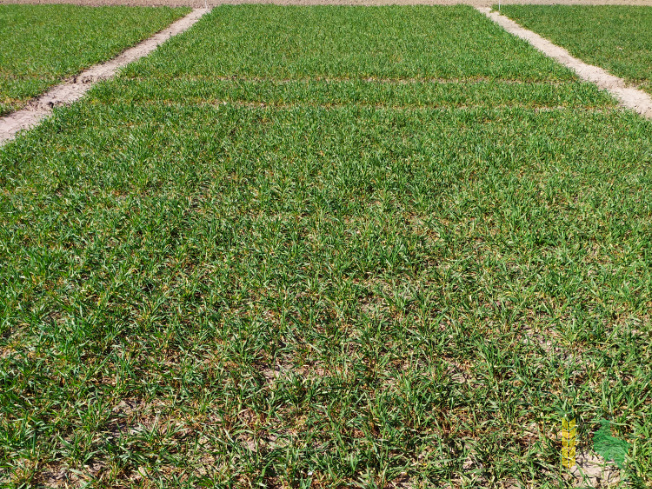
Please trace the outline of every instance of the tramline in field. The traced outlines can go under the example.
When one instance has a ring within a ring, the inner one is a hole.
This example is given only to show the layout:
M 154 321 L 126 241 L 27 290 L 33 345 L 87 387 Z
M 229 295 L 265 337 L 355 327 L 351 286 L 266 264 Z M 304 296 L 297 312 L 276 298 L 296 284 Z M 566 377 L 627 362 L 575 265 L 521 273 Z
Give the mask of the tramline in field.
M 23 107 L 29 100 L 39 95 L 66 77 L 76 75 L 85 68 L 113 57 L 125 49 L 160 30 L 189 11 L 185 8 L 84 7 L 68 5 L 0 5 L 0 116 Z

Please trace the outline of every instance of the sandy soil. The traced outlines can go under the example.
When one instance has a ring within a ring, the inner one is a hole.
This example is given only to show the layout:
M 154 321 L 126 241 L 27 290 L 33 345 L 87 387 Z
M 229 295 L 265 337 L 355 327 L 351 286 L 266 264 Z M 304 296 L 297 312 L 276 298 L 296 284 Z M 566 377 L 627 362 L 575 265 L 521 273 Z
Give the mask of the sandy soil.
M 158 6 L 162 5 L 175 6 L 187 6 L 195 8 L 204 7 L 204 1 L 210 7 L 222 4 L 257 3 L 272 3 L 282 5 L 387 5 L 398 4 L 409 5 L 413 4 L 440 5 L 466 4 L 478 7 L 489 7 L 498 3 L 498 0 L 0 0 L 0 4 L 13 3 L 45 4 L 52 3 L 67 3 L 92 6 L 111 5 Z M 584 5 L 643 5 L 652 6 L 652 0 L 501 0 L 501 4 L 561 4 Z
M 33 127 L 52 112 L 53 107 L 70 104 L 84 95 L 96 82 L 112 78 L 119 69 L 151 52 L 171 37 L 187 30 L 209 11 L 205 9 L 195 9 L 188 15 L 173 23 L 164 30 L 145 40 L 114 58 L 104 63 L 95 65 L 73 78 L 54 87 L 22 109 L 12 113 L 0 119 L 0 146 L 14 138 L 19 131 Z
M 647 118 L 652 119 L 652 97 L 645 92 L 634 88 L 628 87 L 625 80 L 611 74 L 599 67 L 585 63 L 574 57 L 565 49 L 556 45 L 537 34 L 524 28 L 505 16 L 484 7 L 477 7 L 477 9 L 510 33 L 523 39 L 545 54 L 574 71 L 583 80 L 593 83 L 602 89 L 608 90 L 611 94 L 619 100 L 622 106 L 633 110 Z

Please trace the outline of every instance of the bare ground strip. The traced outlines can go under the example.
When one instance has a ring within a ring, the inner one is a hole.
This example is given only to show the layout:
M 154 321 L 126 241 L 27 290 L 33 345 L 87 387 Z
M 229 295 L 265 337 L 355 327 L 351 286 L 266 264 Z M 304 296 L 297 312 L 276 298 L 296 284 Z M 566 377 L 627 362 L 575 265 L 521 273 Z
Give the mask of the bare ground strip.
M 635 88 L 627 87 L 625 80 L 611 74 L 599 67 L 588 64 L 574 57 L 565 49 L 536 34 L 497 12 L 492 12 L 490 8 L 476 7 L 478 11 L 484 14 L 511 34 L 525 40 L 548 56 L 574 71 L 582 80 L 592 83 L 600 88 L 608 91 L 626 108 L 631 109 L 647 118 L 652 120 L 652 97 L 643 91 Z
M 104 63 L 95 65 L 69 80 L 54 87 L 22 109 L 0 119 L 0 146 L 14 138 L 19 131 L 31 128 L 51 113 L 53 108 L 57 106 L 70 104 L 83 96 L 96 82 L 113 78 L 119 69 L 138 59 L 147 55 L 168 39 L 187 30 L 209 11 L 208 9 L 201 8 L 193 10 L 190 14 L 175 22 L 165 29 L 124 52 L 118 56 Z

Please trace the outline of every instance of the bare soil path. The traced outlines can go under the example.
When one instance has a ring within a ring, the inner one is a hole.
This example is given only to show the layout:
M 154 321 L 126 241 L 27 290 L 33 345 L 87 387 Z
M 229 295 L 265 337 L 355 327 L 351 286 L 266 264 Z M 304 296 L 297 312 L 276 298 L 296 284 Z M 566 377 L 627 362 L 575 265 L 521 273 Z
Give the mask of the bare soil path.
M 599 67 L 585 63 L 571 55 L 567 50 L 556 45 L 537 34 L 521 26 L 507 17 L 496 12 L 487 7 L 477 7 L 477 9 L 510 33 L 525 40 L 548 56 L 574 71 L 581 79 L 593 83 L 602 89 L 607 90 L 618 99 L 622 106 L 633 110 L 647 118 L 652 120 L 652 97 L 644 91 L 626 86 L 625 80 L 611 74 Z
M 118 56 L 104 63 L 93 66 L 75 77 L 56 86 L 24 108 L 0 119 L 0 146 L 14 138 L 19 131 L 35 126 L 44 118 L 49 115 L 54 107 L 69 104 L 82 97 L 96 82 L 112 78 L 116 74 L 117 70 L 138 59 L 147 55 L 168 39 L 187 30 L 209 11 L 202 8 L 198 8 L 160 32 L 129 49 Z

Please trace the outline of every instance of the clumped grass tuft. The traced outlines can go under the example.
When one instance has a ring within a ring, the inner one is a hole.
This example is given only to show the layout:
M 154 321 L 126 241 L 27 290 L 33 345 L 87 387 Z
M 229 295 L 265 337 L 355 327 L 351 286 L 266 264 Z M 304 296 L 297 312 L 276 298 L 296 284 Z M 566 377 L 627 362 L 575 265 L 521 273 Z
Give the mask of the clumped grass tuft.
M 190 11 L 186 8 L 100 7 L 86 7 L 67 5 L 0 5 L 0 115 L 22 107 L 26 101 L 42 93 L 65 77 L 73 75 L 94 64 L 111 58 L 127 48 L 148 37 Z

